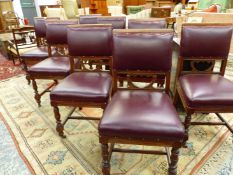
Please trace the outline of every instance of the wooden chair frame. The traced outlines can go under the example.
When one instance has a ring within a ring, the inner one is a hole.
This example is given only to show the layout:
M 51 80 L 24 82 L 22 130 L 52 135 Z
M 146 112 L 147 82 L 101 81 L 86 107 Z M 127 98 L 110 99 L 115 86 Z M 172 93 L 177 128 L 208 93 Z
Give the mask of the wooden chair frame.
M 77 108 L 82 109 L 82 107 L 100 108 L 105 109 L 111 97 L 112 87 L 111 88 L 109 92 L 109 97 L 107 101 L 103 103 L 91 102 L 76 102 L 71 100 L 69 101 L 66 100 L 62 101 L 54 101 L 56 100 L 51 101 L 51 104 L 54 110 L 55 119 L 57 124 L 56 129 L 58 133 L 62 138 L 67 138 L 64 134 L 64 126 L 69 119 L 90 120 L 99 120 L 101 119 L 97 117 L 87 116 L 89 117 L 77 116 L 72 116 L 72 115 L 76 109 Z M 91 72 L 89 71 L 96 72 L 100 72 L 98 73 L 105 72 L 109 72 L 111 75 L 112 65 L 112 57 L 106 57 L 102 56 L 98 57 L 92 56 L 94 57 L 87 57 L 69 56 L 70 58 L 71 68 L 71 72 Z M 63 122 L 61 121 L 61 117 L 58 106 L 72 106 L 73 108 L 68 114 Z M 79 68 L 75 70 L 75 59 L 77 59 L 78 60 Z M 104 71 L 102 66 L 108 66 L 110 69 L 110 71 Z M 89 62 L 93 62 L 94 60 L 96 67 L 89 66 Z
M 229 106 L 221 107 L 212 106 L 190 107 L 188 104 L 180 84 L 178 79 L 181 75 L 188 74 L 218 74 L 222 76 L 224 76 L 226 67 L 227 65 L 227 58 L 215 57 L 210 57 L 206 58 L 200 57 L 191 57 L 185 58 L 181 56 L 179 56 L 178 60 L 176 76 L 176 87 L 174 97 L 174 104 L 176 105 L 178 101 L 178 98 L 180 98 L 183 106 L 186 113 L 185 122 L 184 120 L 185 134 L 185 143 L 188 139 L 188 134 L 190 125 L 223 125 L 227 127 L 232 134 L 233 134 L 233 129 L 230 125 L 219 113 L 233 113 L 233 107 L 227 107 Z M 194 61 L 192 62 L 208 61 L 213 63 L 213 66 L 212 66 L 208 69 L 204 71 L 201 71 L 192 67 L 192 70 L 188 71 L 183 71 L 183 67 L 184 63 L 185 60 Z M 215 113 L 218 118 L 219 118 L 221 122 L 191 122 L 192 116 L 195 113 Z M 220 69 L 218 72 L 214 72 L 213 68 L 216 62 L 217 61 L 221 61 L 221 64 Z M 209 24 L 183 24 L 183 26 L 208 26 Z M 232 24 L 212 24 L 210 25 L 216 26 L 214 25 L 221 26 L 232 26 Z

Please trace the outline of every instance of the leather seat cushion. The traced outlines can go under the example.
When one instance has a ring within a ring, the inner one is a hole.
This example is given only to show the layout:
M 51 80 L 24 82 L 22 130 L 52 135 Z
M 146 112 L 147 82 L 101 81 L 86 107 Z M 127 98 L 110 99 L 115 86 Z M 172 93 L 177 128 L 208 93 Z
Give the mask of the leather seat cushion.
M 21 54 L 20 53 L 20 57 L 25 59 L 34 57 L 38 57 L 42 58 L 46 57 L 44 58 L 48 57 L 48 48 L 46 47 L 33 47 L 35 48 L 26 51 Z
M 175 109 L 169 97 L 164 93 L 159 92 L 137 91 L 124 90 L 116 92 L 107 107 L 105 111 L 102 119 L 99 125 L 99 134 L 112 137 L 120 137 L 140 139 L 144 139 L 166 141 L 182 141 L 184 137 L 184 130 L 183 126 Z
M 28 71 L 32 76 L 33 74 L 38 75 L 36 74 L 45 75 L 64 76 L 65 76 L 69 75 L 70 71 L 70 64 L 69 57 L 50 57 L 32 66 L 28 69 Z
M 202 107 L 203 105 L 208 106 L 213 106 L 211 107 L 218 106 L 233 106 L 233 82 L 227 79 L 220 75 L 204 75 L 199 74 L 195 75 L 185 75 L 181 77 L 180 76 L 179 83 L 187 101 L 188 105 L 192 107 Z
M 103 73 L 85 72 L 76 72 L 78 73 L 73 73 L 67 77 L 60 83 L 54 88 L 50 94 L 50 97 L 51 101 L 64 101 L 85 102 L 96 102 L 98 103 L 107 102 L 107 101 L 109 97 L 109 90 L 110 92 L 112 78 L 110 77 L 112 76 L 107 73 Z

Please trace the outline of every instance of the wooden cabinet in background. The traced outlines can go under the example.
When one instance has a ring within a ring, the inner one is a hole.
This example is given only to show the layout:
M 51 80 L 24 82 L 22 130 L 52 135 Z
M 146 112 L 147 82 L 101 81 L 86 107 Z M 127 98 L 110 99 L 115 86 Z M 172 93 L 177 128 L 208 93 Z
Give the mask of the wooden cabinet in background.
M 89 11 L 90 14 L 102 14 L 104 16 L 109 16 L 110 14 L 108 13 L 107 2 L 106 0 L 90 0 L 90 4 Z

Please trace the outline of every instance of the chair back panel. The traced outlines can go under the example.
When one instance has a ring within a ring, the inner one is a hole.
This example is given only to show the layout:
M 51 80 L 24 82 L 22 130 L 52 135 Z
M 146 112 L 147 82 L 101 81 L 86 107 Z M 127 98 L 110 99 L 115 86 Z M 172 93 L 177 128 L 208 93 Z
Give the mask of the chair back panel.
M 96 14 L 92 15 L 80 15 L 79 18 L 79 24 L 97 24 L 97 17 L 102 16 L 102 14 Z
M 67 26 L 70 25 L 78 24 L 78 20 L 63 20 L 61 21 L 47 21 L 46 24 L 47 27 L 46 34 L 47 43 L 50 45 L 63 44 L 67 44 Z
M 128 22 L 128 29 L 161 29 L 166 28 L 166 26 L 167 24 L 165 19 L 129 19 Z
M 201 57 L 203 58 L 201 59 L 208 59 L 211 57 L 218 57 L 227 58 L 229 53 L 230 46 L 232 34 L 232 25 L 216 24 L 205 24 L 207 25 L 199 24 L 184 24 L 182 28 L 181 38 L 180 51 L 180 56 L 185 57 L 193 57 L 191 58 L 197 57 L 197 59 Z
M 83 25 L 69 26 L 68 29 L 68 47 L 70 56 L 111 56 L 112 54 L 112 27 L 113 26 L 109 25 L 91 24 L 93 25 Z
M 38 37 L 40 37 L 45 38 L 46 36 L 46 31 L 45 18 L 41 17 L 35 17 L 34 20 L 34 25 L 37 38 Z
M 161 71 L 165 72 L 170 71 L 172 62 L 172 42 L 173 34 L 172 30 L 165 29 L 163 30 L 159 30 L 153 29 L 155 30 L 138 30 L 131 29 L 127 30 L 118 30 L 114 31 L 113 38 L 113 68 L 117 70 L 140 70 Z
M 126 18 L 124 17 L 107 16 L 106 16 L 102 16 L 97 18 L 97 23 L 100 24 L 112 24 L 113 29 L 125 29 L 126 22 Z
M 45 38 L 46 36 L 46 22 L 44 21 L 49 20 L 60 20 L 60 18 L 56 17 L 47 17 L 49 18 L 41 17 L 34 17 L 34 25 L 37 38 L 38 37 L 40 37 Z

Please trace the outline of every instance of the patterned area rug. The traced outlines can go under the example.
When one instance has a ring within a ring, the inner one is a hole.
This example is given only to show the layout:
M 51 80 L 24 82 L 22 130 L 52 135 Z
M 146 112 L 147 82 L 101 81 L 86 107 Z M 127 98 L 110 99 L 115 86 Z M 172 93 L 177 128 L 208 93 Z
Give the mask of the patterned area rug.
M 13 62 L 8 60 L 0 53 L 0 80 L 6 79 L 20 74 L 24 74 L 24 72 L 20 66 L 18 65 L 14 65 Z
M 32 87 L 28 85 L 24 76 L 19 76 L 0 82 L 0 110 L 5 122 L 0 119 L 0 138 L 5 143 L 1 145 L 0 154 L 0 162 L 1 168 L 8 167 L 14 167 L 16 173 L 8 169 L 0 170 L 0 174 L 9 175 L 15 174 L 62 175 L 97 175 L 101 174 L 101 154 L 100 145 L 98 139 L 97 122 L 71 120 L 66 124 L 65 129 L 66 139 L 61 139 L 57 134 L 55 130 L 55 121 L 50 103 L 48 94 L 42 97 L 42 107 L 38 108 L 34 100 L 33 95 Z M 180 175 L 196 174 L 201 175 L 205 174 L 218 175 L 229 175 L 233 174 L 233 147 L 231 134 L 225 127 L 219 126 L 196 126 L 191 128 L 190 133 L 190 139 L 188 143 L 188 148 L 181 150 L 178 171 Z M 113 153 L 111 161 L 112 168 L 110 172 L 114 175 L 121 175 L 125 174 L 130 175 L 163 175 L 167 174 L 167 162 L 165 156 Z M 81 111 L 75 111 L 83 116 L 90 115 L 100 116 L 102 111 L 99 109 L 90 109 L 86 108 Z M 214 114 L 205 115 L 203 114 L 196 114 L 194 120 L 202 120 L 215 121 L 217 120 Z M 231 61 L 228 65 L 227 77 L 233 79 L 233 65 Z M 233 126 L 233 114 L 223 114 L 223 115 Z M 148 149 L 152 148 L 142 146 L 118 145 L 118 147 L 130 147 Z M 47 87 L 48 81 L 39 81 L 39 88 Z M 64 107 L 60 109 L 63 116 L 69 112 L 69 108 Z

